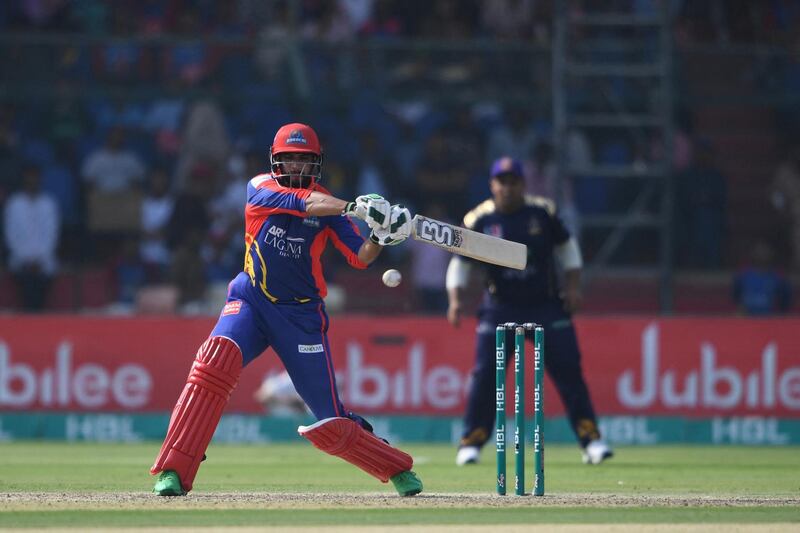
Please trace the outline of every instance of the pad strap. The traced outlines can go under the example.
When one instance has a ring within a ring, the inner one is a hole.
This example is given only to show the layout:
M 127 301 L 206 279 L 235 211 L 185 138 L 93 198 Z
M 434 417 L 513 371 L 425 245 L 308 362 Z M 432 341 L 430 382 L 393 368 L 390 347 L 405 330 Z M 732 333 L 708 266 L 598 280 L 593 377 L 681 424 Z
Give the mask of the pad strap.
M 152 475 L 165 470 L 174 470 L 180 478 L 183 489 L 188 492 L 191 488 L 201 461 L 227 404 L 231 393 L 237 385 L 242 366 L 242 355 L 238 346 L 232 341 L 224 337 L 215 336 L 208 338 L 198 351 L 185 386 L 172 413 L 166 437 L 159 454 L 150 471 Z
M 364 429 L 357 423 L 349 418 L 333 417 L 321 420 L 310 426 L 298 426 L 298 433 L 309 440 L 315 447 L 329 454 L 339 457 L 356 466 L 385 483 L 394 475 L 411 469 L 413 464 L 412 456 L 390 445 Z

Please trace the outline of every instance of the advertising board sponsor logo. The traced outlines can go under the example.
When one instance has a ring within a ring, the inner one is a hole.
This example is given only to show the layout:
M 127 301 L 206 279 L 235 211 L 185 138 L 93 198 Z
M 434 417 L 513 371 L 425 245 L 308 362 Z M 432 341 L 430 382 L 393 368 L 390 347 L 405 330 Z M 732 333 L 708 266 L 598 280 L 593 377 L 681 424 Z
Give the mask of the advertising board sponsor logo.
M 733 366 L 722 363 L 716 347 L 711 341 L 698 339 L 698 358 L 694 367 L 683 372 L 673 369 L 662 369 L 661 352 L 659 345 L 659 326 L 654 323 L 646 326 L 641 336 L 641 364 L 639 370 L 627 369 L 617 379 L 616 387 L 618 400 L 623 406 L 635 410 L 646 410 L 655 406 L 661 406 L 672 409 L 701 407 L 725 411 L 770 408 L 778 407 L 794 411 L 800 410 L 800 366 L 794 366 L 778 370 L 779 355 L 777 342 L 766 342 L 759 357 L 745 360 L 752 366 L 742 369 L 744 357 L 737 357 L 738 366 Z
M 19 408 L 34 407 L 73 407 L 93 409 L 137 409 L 147 404 L 153 387 L 152 377 L 143 366 L 136 364 L 124 364 L 113 368 L 95 363 L 73 365 L 72 346 L 69 342 L 62 342 L 56 347 L 53 365 L 40 370 L 22 361 L 13 362 L 8 345 L 0 340 L 0 406 Z
M 394 371 L 385 368 L 378 364 L 366 364 L 362 344 L 350 341 L 347 345 L 347 362 L 342 373 L 337 373 L 337 379 L 348 404 L 354 407 L 404 409 L 412 410 L 421 408 L 426 411 L 448 410 L 458 407 L 463 401 L 468 382 L 466 373 L 449 365 L 441 364 L 427 364 L 424 342 L 414 342 L 408 350 L 407 367 Z

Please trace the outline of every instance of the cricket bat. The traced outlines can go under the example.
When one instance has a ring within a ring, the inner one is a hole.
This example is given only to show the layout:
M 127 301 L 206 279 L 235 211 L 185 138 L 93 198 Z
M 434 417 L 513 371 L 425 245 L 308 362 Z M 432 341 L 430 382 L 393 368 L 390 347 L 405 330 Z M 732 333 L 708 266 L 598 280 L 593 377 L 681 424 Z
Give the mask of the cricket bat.
M 453 253 L 475 259 L 483 262 L 520 270 L 524 270 L 527 262 L 527 249 L 526 245 L 477 232 L 451 224 L 419 215 L 415 215 L 412 221 L 412 228 L 411 235 L 415 240 L 434 245 Z

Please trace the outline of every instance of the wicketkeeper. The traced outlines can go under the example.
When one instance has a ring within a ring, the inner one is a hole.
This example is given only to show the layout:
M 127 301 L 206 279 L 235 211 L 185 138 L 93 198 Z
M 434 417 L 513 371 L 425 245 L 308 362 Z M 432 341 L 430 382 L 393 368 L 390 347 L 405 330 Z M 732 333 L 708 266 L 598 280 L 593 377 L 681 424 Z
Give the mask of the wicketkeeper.
M 489 181 L 492 197 L 480 204 L 464 217 L 464 227 L 525 244 L 528 251 L 527 267 L 522 271 L 485 264 L 486 289 L 478 314 L 475 362 L 464 421 L 464 430 L 456 458 L 457 465 L 477 463 L 481 449 L 492 433 L 495 417 L 495 380 L 496 376 L 495 331 L 497 324 L 511 322 L 533 322 L 543 325 L 545 332 L 546 370 L 555 383 L 582 451 L 584 463 L 598 464 L 614 454 L 601 438 L 589 392 L 582 373 L 579 348 L 571 317 L 581 303 L 580 280 L 582 260 L 579 248 L 559 217 L 554 203 L 546 198 L 526 195 L 521 162 L 504 156 L 493 163 Z M 463 307 L 463 293 L 468 284 L 470 263 L 455 256 L 449 266 L 446 279 L 449 300 L 448 319 L 454 326 L 459 324 Z M 564 272 L 564 287 L 559 286 L 555 260 L 560 262 Z
M 270 347 L 279 355 L 297 391 L 319 421 L 297 431 L 323 452 L 341 457 L 385 483 L 391 479 L 400 496 L 411 496 L 422 492 L 422 483 L 412 470 L 413 458 L 373 434 L 372 427 L 365 419 L 347 410 L 339 398 L 328 337 L 329 320 L 323 300 L 327 292 L 320 259 L 329 239 L 353 268 L 364 269 L 377 258 L 383 246 L 399 244 L 409 236 L 411 216 L 408 210 L 377 195 L 359 196 L 353 203 L 335 198 L 318 183 L 321 177 L 322 151 L 316 132 L 306 124 L 292 123 L 279 128 L 270 151 L 271 172 L 253 177 L 247 185 L 245 252 L 244 269 L 230 282 L 227 301 L 210 336 L 199 348 L 184 388 L 173 411 L 165 440 L 150 473 L 159 475 L 153 491 L 162 496 L 185 495 L 191 488 L 200 464 L 243 367 Z M 365 220 L 372 232 L 365 241 L 346 214 L 353 214 Z

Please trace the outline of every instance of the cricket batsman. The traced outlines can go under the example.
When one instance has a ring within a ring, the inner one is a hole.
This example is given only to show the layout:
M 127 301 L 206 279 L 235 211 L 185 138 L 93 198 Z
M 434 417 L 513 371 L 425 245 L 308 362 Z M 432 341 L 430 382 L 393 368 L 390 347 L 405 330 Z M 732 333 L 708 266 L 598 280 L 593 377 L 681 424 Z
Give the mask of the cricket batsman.
M 323 152 L 315 131 L 308 125 L 293 122 L 278 129 L 270 150 L 271 172 L 252 177 L 247 187 L 244 269 L 229 284 L 227 301 L 212 332 L 198 350 L 186 383 L 174 409 L 163 445 L 150 471 L 158 476 L 153 491 L 160 496 L 179 496 L 190 491 L 200 464 L 243 368 L 270 346 L 278 354 L 297 391 L 318 421 L 311 425 L 298 427 L 298 432 L 320 450 L 344 459 L 385 483 L 391 480 L 400 496 L 412 496 L 422 492 L 422 482 L 412 470 L 413 458 L 373 434 L 373 428 L 365 419 L 347 410 L 339 399 L 328 335 L 329 320 L 323 300 L 327 291 L 320 258 L 329 239 L 353 268 L 364 269 L 377 258 L 384 246 L 400 244 L 411 234 L 410 211 L 373 194 L 360 196 L 351 203 L 334 197 L 320 185 Z M 368 239 L 364 240 L 348 216 L 353 214 L 364 220 L 372 231 Z

